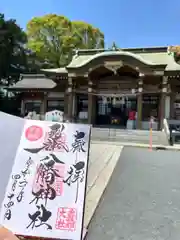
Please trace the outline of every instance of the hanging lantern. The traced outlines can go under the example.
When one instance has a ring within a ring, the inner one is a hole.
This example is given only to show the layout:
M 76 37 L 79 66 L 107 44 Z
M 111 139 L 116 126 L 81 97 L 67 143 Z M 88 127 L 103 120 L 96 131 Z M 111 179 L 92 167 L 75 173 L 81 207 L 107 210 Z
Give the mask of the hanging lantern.
M 136 90 L 135 92 L 135 89 L 131 89 L 131 93 L 134 94 L 135 94 Z
M 113 101 L 113 105 L 117 104 L 116 103 L 116 98 L 114 96 Z
M 101 98 L 103 99 L 103 104 L 107 104 L 107 98 L 105 97 Z
M 125 104 L 125 100 L 123 96 L 122 98 L 121 100 L 121 104 L 125 105 L 123 104 Z

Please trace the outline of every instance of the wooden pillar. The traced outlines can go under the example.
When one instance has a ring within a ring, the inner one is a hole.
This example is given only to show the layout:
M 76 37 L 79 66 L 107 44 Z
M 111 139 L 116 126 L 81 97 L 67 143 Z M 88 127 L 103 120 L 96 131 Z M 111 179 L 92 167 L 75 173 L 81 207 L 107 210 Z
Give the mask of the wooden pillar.
M 168 78 L 165 76 L 163 76 L 162 85 L 161 91 L 160 102 L 160 130 L 164 129 L 163 128 L 163 123 L 165 116 L 165 104 L 167 92 L 167 86 Z
M 96 116 L 96 96 L 93 94 L 89 92 L 88 95 L 88 124 L 95 124 Z
M 94 108 L 93 110 L 94 106 L 94 103 L 95 97 L 93 93 L 93 83 L 90 79 L 88 82 L 88 124 L 93 124 L 94 122 Z
M 96 122 L 96 118 L 97 114 L 96 116 L 97 104 L 96 105 L 97 96 L 95 95 L 93 95 L 93 107 L 92 120 L 92 124 L 95 124 Z
M 92 124 L 92 114 L 93 108 L 92 110 L 93 106 L 93 95 L 88 93 L 88 124 Z
M 21 116 L 23 116 L 24 118 L 25 114 L 25 102 L 23 98 L 21 100 Z M 23 95 L 23 97 L 24 97 L 24 96 Z
M 171 92 L 170 97 L 170 119 L 174 119 L 175 118 L 174 113 L 175 113 L 174 110 L 175 97 L 175 93 L 173 92 Z
M 73 93 L 73 117 L 76 118 L 77 118 L 77 104 L 78 106 L 77 98 L 77 94 L 75 93 Z
M 142 129 L 142 111 L 143 95 L 143 81 L 141 78 L 138 83 L 138 88 L 137 103 L 137 129 Z
M 71 123 L 72 120 L 73 114 L 73 93 L 72 92 L 68 92 L 68 114 L 67 112 L 68 119 Z
M 64 115 L 67 116 L 68 112 L 68 101 L 69 97 L 67 92 L 65 92 L 64 97 Z
M 41 116 L 44 116 L 47 110 L 47 94 L 48 93 L 44 92 L 43 99 L 42 99 L 40 112 Z

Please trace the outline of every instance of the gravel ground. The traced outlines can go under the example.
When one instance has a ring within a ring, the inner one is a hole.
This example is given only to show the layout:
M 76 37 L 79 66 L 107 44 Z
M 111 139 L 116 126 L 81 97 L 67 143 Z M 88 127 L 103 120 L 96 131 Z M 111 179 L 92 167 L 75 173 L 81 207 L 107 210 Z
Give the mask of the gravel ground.
M 97 209 L 89 228 L 87 239 L 90 240 L 122 240 L 120 239 L 129 240 L 179 240 L 180 236 L 180 153 L 173 151 L 150 151 L 146 149 L 127 147 L 123 151 L 112 177 Z

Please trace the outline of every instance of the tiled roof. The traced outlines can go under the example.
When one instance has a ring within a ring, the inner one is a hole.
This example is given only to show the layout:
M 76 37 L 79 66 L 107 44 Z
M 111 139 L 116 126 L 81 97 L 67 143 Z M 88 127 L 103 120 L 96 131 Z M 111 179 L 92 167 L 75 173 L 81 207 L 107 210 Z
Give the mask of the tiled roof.
M 152 66 L 161 65 L 166 65 L 170 62 L 174 62 L 174 60 L 172 56 L 169 56 L 167 52 L 166 51 L 162 52 L 163 51 L 157 52 L 142 52 L 138 53 L 134 52 L 128 52 L 126 48 L 126 51 L 104 51 L 103 53 L 102 49 L 99 53 L 95 53 L 92 49 L 92 51 L 87 51 L 88 54 L 85 53 L 81 54 L 81 53 L 74 56 L 71 62 L 67 67 L 67 69 L 66 68 L 50 69 L 42 70 L 42 71 L 58 73 L 65 73 L 69 72 L 67 70 L 69 68 L 78 68 L 99 57 L 114 55 L 119 55 L 119 57 L 124 56 L 126 56 L 133 57 L 142 62 L 145 64 Z
M 123 49 L 118 51 L 114 51 L 101 49 L 96 49 L 82 50 L 76 51 L 76 53 L 73 58 L 71 62 L 67 67 L 67 68 L 49 69 L 44 70 L 42 71 L 66 74 L 68 73 L 68 68 L 79 68 L 85 65 L 91 61 L 98 58 L 99 57 L 108 56 L 112 56 L 118 55 L 119 57 L 124 56 L 128 56 L 134 58 L 147 65 L 151 66 L 155 66 L 159 65 L 166 66 L 166 71 L 180 71 L 180 65 L 176 63 L 173 56 L 168 54 L 167 49 L 169 48 L 165 47 L 157 47 L 153 48 L 143 48 L 127 49 Z
M 77 58 L 74 57 L 72 61 L 67 67 L 68 68 L 76 68 L 81 67 L 94 60 L 100 57 L 115 56 L 119 56 L 119 57 L 123 56 L 127 56 L 131 58 L 134 58 L 139 61 L 147 65 L 155 65 L 157 64 L 153 62 L 146 59 L 139 54 L 131 53 L 132 52 L 118 51 L 106 51 L 104 52 L 98 53 L 94 55 L 88 56 L 77 56 Z
M 178 64 L 174 61 L 170 62 L 169 62 L 165 69 L 165 71 L 180 71 L 180 65 Z
M 158 52 L 156 53 L 139 53 L 138 55 L 142 57 L 144 60 L 149 61 L 155 65 L 165 65 L 169 62 L 169 58 L 170 56 L 166 53 L 168 52 Z
M 18 81 L 15 85 L 11 86 L 8 88 L 9 90 L 22 89 L 28 89 L 26 90 L 33 89 L 51 89 L 55 87 L 56 85 L 56 83 L 52 80 L 47 78 L 46 79 L 44 75 L 27 75 L 23 76 L 22 80 Z

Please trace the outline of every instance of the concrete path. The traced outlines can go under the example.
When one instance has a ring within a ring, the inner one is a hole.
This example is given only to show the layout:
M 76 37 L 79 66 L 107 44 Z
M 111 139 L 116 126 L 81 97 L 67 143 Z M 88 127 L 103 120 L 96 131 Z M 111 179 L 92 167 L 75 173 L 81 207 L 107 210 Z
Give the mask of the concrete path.
M 84 226 L 87 227 L 92 217 L 101 197 L 106 187 L 114 169 L 118 160 L 122 150 L 122 146 L 115 146 L 107 144 L 94 144 L 92 143 L 90 147 L 90 157 L 88 173 L 88 177 L 86 201 L 85 212 Z
M 94 128 L 93 126 L 91 133 L 91 138 L 92 140 L 109 141 L 117 141 L 122 143 L 123 142 L 139 143 L 148 144 L 149 142 L 149 137 L 150 133 L 149 130 L 133 130 L 121 129 L 109 128 L 111 129 L 105 128 Z M 154 144 L 156 144 L 169 145 L 165 132 L 161 131 L 152 131 L 152 136 Z
M 134 143 L 130 141 L 129 142 L 117 141 L 104 141 L 104 144 L 116 146 L 132 147 L 145 148 L 150 148 L 150 145 L 149 144 L 139 143 Z M 162 145 L 161 143 L 157 144 L 156 145 L 153 141 L 152 146 L 153 149 L 160 148 L 164 148 L 168 150 L 172 150 L 173 152 L 173 150 L 180 151 L 180 144 L 176 144 L 172 146 Z M 90 141 L 94 144 L 102 144 L 102 141 L 94 140 Z
M 85 211 L 84 226 L 87 228 L 92 218 L 102 196 L 106 188 L 121 154 L 123 147 L 128 147 L 128 146 L 147 149 L 150 146 L 147 144 L 140 144 L 129 142 L 109 142 L 95 141 L 91 141 L 90 152 L 90 156 L 88 174 L 87 190 L 86 201 Z M 175 146 L 162 146 L 160 147 L 165 147 L 170 150 L 180 150 L 180 145 Z M 153 148 L 159 147 L 160 145 L 153 145 Z
M 129 147 L 125 147 L 117 164 L 115 170 L 97 209 L 95 214 L 89 227 L 87 239 L 92 240 L 96 239 L 101 240 L 108 240 L 110 239 L 117 240 L 179 240 L 180 232 L 180 156 L 179 152 L 167 150 L 165 151 L 150 151 L 146 149 Z

